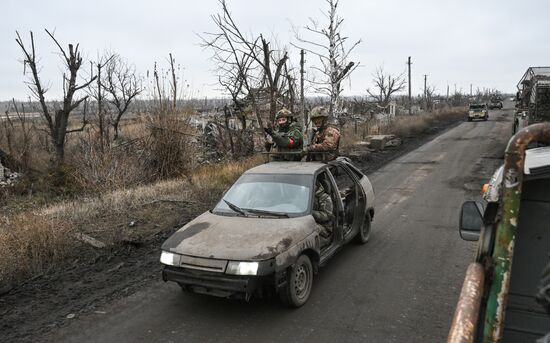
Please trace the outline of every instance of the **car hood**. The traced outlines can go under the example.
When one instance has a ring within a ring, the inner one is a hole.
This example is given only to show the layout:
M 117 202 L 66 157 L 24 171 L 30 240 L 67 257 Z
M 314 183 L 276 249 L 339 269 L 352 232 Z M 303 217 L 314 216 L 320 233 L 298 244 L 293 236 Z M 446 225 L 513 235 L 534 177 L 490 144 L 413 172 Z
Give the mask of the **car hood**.
M 184 226 L 171 236 L 162 246 L 163 250 L 185 255 L 208 258 L 232 260 L 263 260 L 272 258 L 304 239 L 316 229 L 315 221 L 311 215 L 294 218 L 266 218 L 226 216 L 206 212 Z

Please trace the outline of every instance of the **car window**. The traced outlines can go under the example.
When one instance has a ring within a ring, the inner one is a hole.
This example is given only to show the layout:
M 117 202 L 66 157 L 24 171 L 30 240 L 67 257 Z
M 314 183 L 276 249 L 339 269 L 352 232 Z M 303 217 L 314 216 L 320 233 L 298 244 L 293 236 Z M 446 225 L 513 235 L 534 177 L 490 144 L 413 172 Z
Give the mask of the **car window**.
M 361 180 L 364 176 L 364 174 L 359 171 L 356 167 L 350 164 L 347 164 L 347 166 L 350 170 L 357 178 L 359 180 Z
M 340 166 L 335 165 L 330 167 L 330 171 L 334 178 L 339 191 L 343 191 L 351 189 L 355 186 L 355 183 L 349 174 Z
M 291 215 L 300 215 L 305 213 L 309 209 L 312 181 L 312 176 L 304 175 L 260 174 L 245 174 L 229 189 L 222 199 L 216 206 L 213 211 L 225 213 L 234 213 L 223 199 L 241 208 L 285 213 Z

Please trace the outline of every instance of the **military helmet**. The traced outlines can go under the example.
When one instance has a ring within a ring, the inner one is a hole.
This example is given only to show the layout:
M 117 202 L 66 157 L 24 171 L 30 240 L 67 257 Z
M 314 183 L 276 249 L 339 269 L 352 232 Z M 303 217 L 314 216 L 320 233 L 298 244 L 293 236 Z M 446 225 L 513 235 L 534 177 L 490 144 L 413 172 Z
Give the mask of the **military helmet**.
M 328 118 L 329 116 L 329 114 L 327 108 L 324 106 L 317 106 L 313 108 L 310 113 L 310 117 L 312 120 L 316 118 Z
M 293 113 L 289 110 L 285 108 L 284 108 L 280 110 L 276 113 L 276 114 L 275 118 L 276 120 L 280 118 L 285 117 L 289 119 L 292 119 L 293 117 Z

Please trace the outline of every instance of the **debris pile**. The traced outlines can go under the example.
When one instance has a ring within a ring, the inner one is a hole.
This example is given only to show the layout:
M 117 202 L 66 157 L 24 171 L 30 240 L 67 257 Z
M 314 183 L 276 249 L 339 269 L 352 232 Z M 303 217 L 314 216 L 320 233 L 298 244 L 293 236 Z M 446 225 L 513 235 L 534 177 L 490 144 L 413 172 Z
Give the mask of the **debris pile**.
M 4 187 L 11 186 L 17 183 L 20 178 L 21 178 L 21 174 L 12 171 L 5 167 L 0 163 L 0 187 Z
M 369 154 L 378 151 L 382 151 L 388 148 L 392 147 L 396 147 L 402 144 L 401 139 L 393 135 L 370 135 L 363 141 L 355 143 L 354 145 L 346 155 L 355 161 L 360 161 L 367 160 Z

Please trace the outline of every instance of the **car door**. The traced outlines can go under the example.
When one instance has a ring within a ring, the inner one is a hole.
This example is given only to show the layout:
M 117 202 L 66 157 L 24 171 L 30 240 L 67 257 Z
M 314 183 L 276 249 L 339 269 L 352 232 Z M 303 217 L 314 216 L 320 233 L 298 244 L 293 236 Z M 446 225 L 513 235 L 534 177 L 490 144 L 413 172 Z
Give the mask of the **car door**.
M 333 161 L 328 163 L 330 164 L 329 170 L 334 178 L 334 179 L 339 191 L 339 195 L 342 201 L 344 209 L 344 221 L 343 226 L 344 236 L 344 240 L 347 241 L 353 237 L 362 227 L 365 220 L 367 204 L 367 198 L 365 192 L 358 179 L 346 164 L 340 161 Z
M 330 196 L 333 203 L 333 212 L 334 216 L 333 225 L 333 239 L 330 246 L 340 245 L 343 240 L 343 235 L 342 231 L 343 219 L 344 212 L 343 211 L 343 204 L 339 194 L 337 185 L 332 175 L 328 170 L 328 168 L 323 168 L 315 177 L 315 183 L 318 179 L 322 179 L 326 180 L 322 183 L 325 189 Z M 327 185 L 324 183 L 326 182 L 330 183 Z

